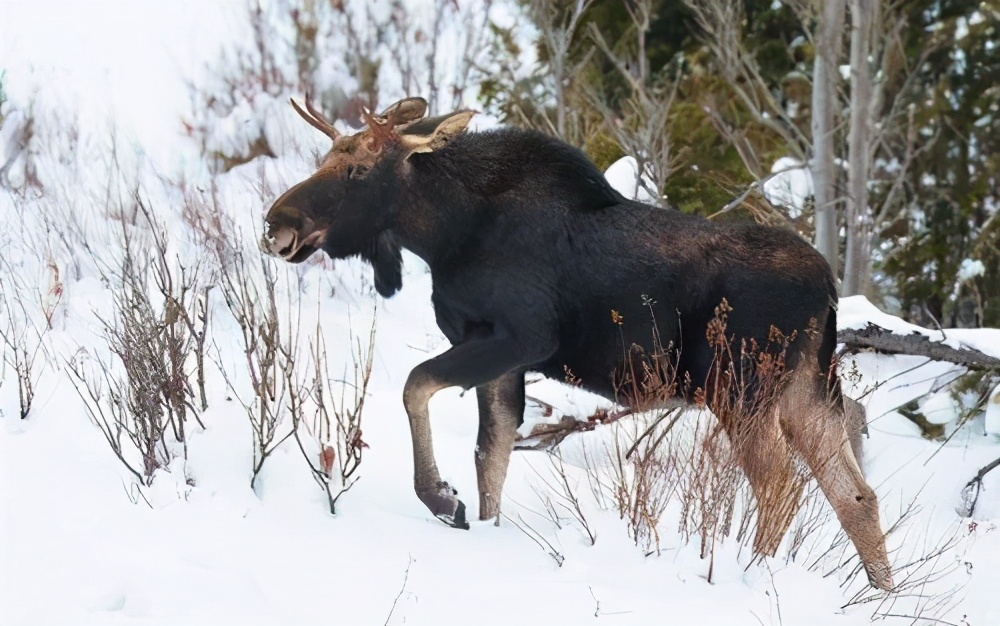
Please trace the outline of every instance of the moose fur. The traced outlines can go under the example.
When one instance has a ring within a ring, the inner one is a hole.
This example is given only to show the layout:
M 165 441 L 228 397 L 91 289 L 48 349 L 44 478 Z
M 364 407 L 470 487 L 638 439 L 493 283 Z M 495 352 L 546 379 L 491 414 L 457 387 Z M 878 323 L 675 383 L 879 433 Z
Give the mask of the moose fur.
M 623 404 L 640 397 L 622 391 L 651 388 L 642 374 L 655 356 L 665 354 L 676 385 L 660 385 L 657 392 L 706 402 L 719 416 L 758 501 L 757 552 L 773 554 L 791 522 L 801 492 L 792 479 L 795 456 L 808 464 L 862 558 L 873 586 L 888 589 L 892 584 L 875 494 L 866 483 L 851 448 L 844 405 L 834 368 L 836 292 L 829 265 L 809 244 L 790 231 L 751 224 L 724 224 L 631 201 L 617 193 L 581 151 L 541 133 L 510 128 L 467 134 L 468 111 L 424 119 L 424 100 L 411 97 L 368 119 L 368 127 L 353 136 L 342 136 L 307 102 L 306 120 L 334 139 L 333 148 L 315 174 L 284 193 L 267 212 L 263 250 L 298 263 L 320 248 L 335 259 L 358 255 L 373 264 L 377 292 L 388 298 L 401 288 L 401 247 L 426 261 L 433 279 L 432 301 L 438 325 L 454 347 L 414 368 L 405 384 L 403 401 L 412 431 L 415 491 L 431 512 L 450 525 L 468 529 L 465 508 L 452 487 L 441 480 L 433 453 L 428 403 L 433 394 L 446 387 L 477 388 L 479 431 L 475 455 L 481 520 L 496 516 L 515 434 L 525 408 L 524 375 L 529 370 L 576 384 Z M 752 348 L 780 363 L 781 381 L 770 401 L 763 397 Z M 710 331 L 714 326 L 730 348 L 721 352 Z M 738 411 L 725 411 L 739 386 Z M 772 350 L 776 334 L 784 340 L 778 353 Z

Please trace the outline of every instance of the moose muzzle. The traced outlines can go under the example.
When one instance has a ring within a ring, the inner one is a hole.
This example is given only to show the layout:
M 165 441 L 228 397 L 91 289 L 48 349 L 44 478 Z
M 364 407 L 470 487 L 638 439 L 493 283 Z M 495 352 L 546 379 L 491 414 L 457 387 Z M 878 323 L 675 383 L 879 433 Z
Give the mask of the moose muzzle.
M 261 240 L 260 245 L 262 251 L 270 255 L 279 257 L 289 262 L 296 263 L 303 261 L 320 247 L 326 235 L 326 229 L 318 228 L 313 221 L 296 210 L 287 207 L 283 207 L 277 214 L 272 210 L 265 220 L 265 233 Z

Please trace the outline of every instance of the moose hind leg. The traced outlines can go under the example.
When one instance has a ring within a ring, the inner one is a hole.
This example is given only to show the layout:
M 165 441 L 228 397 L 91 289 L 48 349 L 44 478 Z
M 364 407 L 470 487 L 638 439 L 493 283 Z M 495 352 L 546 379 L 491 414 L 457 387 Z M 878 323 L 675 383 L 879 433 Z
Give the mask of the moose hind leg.
M 741 416 L 738 427 L 729 429 L 729 438 L 741 466 L 749 481 L 757 503 L 757 529 L 754 542 L 754 553 L 763 555 L 773 556 L 798 510 L 802 488 L 802 481 L 798 480 L 794 468 L 792 453 L 779 425 L 777 412 L 772 409 L 760 415 Z
M 849 438 L 850 443 L 854 456 L 859 467 L 863 474 L 863 445 L 864 447 L 863 437 L 867 432 L 865 409 L 858 401 L 844 396 L 843 399 L 845 419 L 845 425 Z
M 798 398 L 808 401 L 809 409 L 802 407 L 784 424 L 793 447 L 811 469 L 818 483 L 834 510 L 843 528 L 855 546 L 867 572 L 871 585 L 887 591 L 894 586 L 880 522 L 876 495 L 866 482 L 857 462 L 845 426 L 845 417 L 839 404 L 824 400 L 820 384 L 816 384 L 808 395 L 802 394 Z M 807 379 L 804 377 L 792 385 L 800 387 Z
M 501 496 L 518 424 L 522 418 L 525 404 L 524 373 L 518 370 L 507 374 L 489 383 L 478 386 L 476 390 L 479 409 L 479 426 L 475 456 L 480 503 L 479 516 L 482 521 L 499 516 Z

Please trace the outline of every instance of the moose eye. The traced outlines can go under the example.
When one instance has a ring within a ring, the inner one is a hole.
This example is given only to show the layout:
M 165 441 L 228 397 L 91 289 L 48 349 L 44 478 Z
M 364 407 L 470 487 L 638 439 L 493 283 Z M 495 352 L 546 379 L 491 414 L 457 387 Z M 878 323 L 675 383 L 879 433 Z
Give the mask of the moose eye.
M 349 178 L 355 178 L 353 179 L 361 178 L 368 172 L 368 168 L 362 165 L 349 165 L 346 170 L 347 176 Z

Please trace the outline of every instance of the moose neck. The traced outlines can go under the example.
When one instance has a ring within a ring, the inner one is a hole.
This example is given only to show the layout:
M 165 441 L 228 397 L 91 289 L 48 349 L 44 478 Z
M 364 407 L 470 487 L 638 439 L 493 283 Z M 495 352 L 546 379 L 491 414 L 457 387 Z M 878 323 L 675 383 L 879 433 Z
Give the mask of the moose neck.
M 400 188 L 392 219 L 394 232 L 400 244 L 423 258 L 433 268 L 446 266 L 461 254 L 467 245 L 475 242 L 494 217 L 508 210 L 568 211 L 589 212 L 616 206 L 626 200 L 609 184 L 601 171 L 579 150 L 540 133 L 514 129 L 499 129 L 478 133 L 466 133 L 456 137 L 442 149 L 427 154 L 415 154 L 401 164 L 396 173 Z
M 403 183 L 404 188 L 394 213 L 392 230 L 399 244 L 422 258 L 433 270 L 442 268 L 451 262 L 474 233 L 482 218 L 481 206 L 485 200 L 469 191 L 462 181 L 463 172 L 456 168 L 451 149 L 439 153 L 416 155 L 403 166 L 409 169 Z

